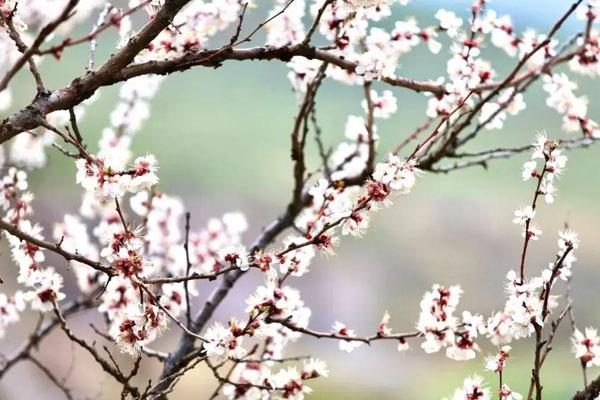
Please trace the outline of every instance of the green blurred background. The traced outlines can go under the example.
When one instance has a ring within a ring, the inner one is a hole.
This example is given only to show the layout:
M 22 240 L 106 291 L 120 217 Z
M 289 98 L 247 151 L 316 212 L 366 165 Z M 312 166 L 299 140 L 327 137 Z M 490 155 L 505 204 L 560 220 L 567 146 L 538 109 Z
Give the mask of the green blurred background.
M 488 315 L 504 306 L 503 275 L 517 266 L 521 244 L 520 228 L 511 223 L 513 210 L 529 201 L 533 189 L 530 182 L 521 182 L 520 167 L 526 156 L 493 162 L 488 170 L 474 168 L 445 175 L 423 174 L 412 194 L 397 201 L 394 207 L 377 213 L 364 240 L 345 238 L 335 257 L 317 259 L 307 277 L 289 282 L 302 290 L 304 299 L 313 311 L 311 328 L 327 331 L 335 320 L 341 320 L 360 333 L 372 332 L 386 309 L 391 313 L 394 330 L 412 330 L 418 316 L 420 296 L 434 284 L 461 284 L 465 292 L 460 308 Z M 208 218 L 230 210 L 242 210 L 252 226 L 245 239 L 249 244 L 262 227 L 282 212 L 291 193 L 292 175 L 288 140 L 297 106 L 281 62 L 231 62 L 215 70 L 200 68 L 168 77 L 152 104 L 152 116 L 134 142 L 135 154 L 154 153 L 160 162 L 160 190 L 181 197 L 192 214 L 193 227 L 200 228 Z M 451 394 L 467 374 L 483 373 L 482 357 L 495 350 L 483 339 L 481 356 L 471 362 L 455 363 L 442 354 L 424 355 L 416 341 L 411 352 L 399 354 L 392 343 L 378 343 L 347 354 L 338 350 L 336 342 L 305 338 L 289 349 L 289 354 L 315 354 L 327 361 L 331 369 L 330 378 L 314 381 L 315 399 L 435 399 Z M 528 263 L 529 272 L 535 273 L 554 258 L 557 232 L 566 222 L 580 233 L 582 243 L 574 269 L 573 290 L 579 327 L 600 323 L 598 284 L 600 280 L 599 148 L 569 153 L 568 170 L 559 183 L 559 195 L 552 206 L 542 205 L 538 213 L 543 239 L 533 244 Z M 63 214 L 77 212 L 81 190 L 75 183 L 75 165 L 51 148 L 48 167 L 31 173 L 31 186 L 37 196 L 34 208 L 47 233 Z M 75 387 L 76 398 L 116 398 L 119 389 L 93 365 L 89 357 L 67 342 L 61 332 L 54 333 L 40 349 L 40 357 Z M 546 107 L 539 82 L 526 97 L 527 110 L 509 120 L 501 131 L 484 131 L 469 149 L 528 144 L 539 130 L 546 130 L 550 137 L 565 137 L 558 114 Z M 332 146 L 343 140 L 345 119 L 350 114 L 361 114 L 362 89 L 327 81 L 317 96 L 318 116 L 326 143 Z M 548 399 L 568 399 L 581 385 L 580 367 L 569 351 L 569 330 L 566 323 L 543 370 L 544 389 Z M 396 115 L 379 123 L 380 157 L 424 120 L 426 97 L 393 87 L 400 108 Z M 492 2 L 491 7 L 513 15 L 518 32 L 529 26 L 545 32 L 571 3 L 564 0 L 505 1 Z M 61 394 L 33 367 L 24 362 L 0 382 L 0 398 L 60 398 Z M 67 51 L 62 61 L 47 60 L 40 67 L 50 88 L 59 88 L 83 71 L 88 59 L 86 46 Z M 400 75 L 418 79 L 435 78 L 444 72 L 447 47 L 436 57 L 421 47 L 401 60 Z M 80 126 L 93 150 L 115 102 L 118 88 L 104 88 L 98 101 L 88 111 Z M 391 26 L 393 19 L 416 15 L 423 26 L 431 22 L 436 8 L 445 7 L 467 18 L 469 1 L 426 1 L 395 8 L 395 16 L 382 26 Z M 504 381 L 520 393 L 527 391 L 531 365 L 531 342 L 517 342 Z M 200 398 L 214 389 L 214 382 L 208 372 L 198 367 L 175 391 L 175 398 Z M 223 321 L 230 315 L 242 315 L 245 298 L 260 279 L 249 273 L 215 316 Z M 0 345 L 0 352 L 9 352 L 36 321 L 28 317 L 18 326 L 12 328 Z M 600 84 L 580 78 L 580 92 L 590 97 L 590 116 L 599 121 L 600 113 L 595 97 Z M 33 92 L 27 75 L 21 74 L 16 83 L 16 107 L 28 104 Z M 7 293 L 15 289 L 14 271 L 3 242 L 1 264 Z M 483 54 L 495 62 L 498 72 L 508 72 L 513 61 L 486 47 Z M 98 315 L 78 317 L 71 323 L 79 333 L 94 338 L 87 324 Z M 260 1 L 247 22 L 249 27 L 260 21 L 270 3 Z M 114 38 L 111 33 L 100 41 L 98 60 L 109 55 Z M 176 328 L 157 345 L 166 351 L 173 347 L 179 334 Z M 153 360 L 143 365 L 146 376 L 159 372 L 159 366 Z M 215 283 L 202 283 L 197 306 Z M 560 36 L 569 37 L 579 26 L 574 19 Z M 314 144 L 310 141 L 311 169 L 318 168 Z M 496 388 L 496 377 L 484 374 L 491 386 Z M 76 293 L 73 280 L 68 278 L 68 291 Z M 59 267 L 65 262 L 49 257 Z M 215 47 L 226 38 L 215 38 Z

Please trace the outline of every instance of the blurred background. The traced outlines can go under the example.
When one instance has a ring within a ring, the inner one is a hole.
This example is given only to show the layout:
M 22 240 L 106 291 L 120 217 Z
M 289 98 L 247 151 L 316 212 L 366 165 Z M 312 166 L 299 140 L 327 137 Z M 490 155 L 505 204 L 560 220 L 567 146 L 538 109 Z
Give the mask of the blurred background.
M 475 168 L 445 175 L 423 174 L 412 194 L 397 201 L 394 207 L 375 214 L 365 239 L 345 238 L 335 257 L 317 258 L 308 275 L 289 283 L 302 290 L 304 300 L 313 309 L 311 328 L 328 331 L 335 320 L 342 321 L 361 334 L 372 332 L 386 309 L 392 314 L 391 326 L 398 331 L 411 331 L 418 317 L 420 296 L 435 283 L 461 285 L 465 291 L 460 308 L 488 315 L 504 306 L 503 284 L 506 272 L 517 267 L 522 243 L 520 228 L 512 223 L 513 210 L 529 202 L 533 188 L 519 176 L 525 155 L 491 163 L 489 169 Z M 193 228 L 200 229 L 209 218 L 231 210 L 243 210 L 251 226 L 245 241 L 249 244 L 261 228 L 282 212 L 292 192 L 292 169 L 288 142 L 296 107 L 284 64 L 275 62 L 230 62 L 215 70 L 199 68 L 167 78 L 152 104 L 152 116 L 136 139 L 133 150 L 138 154 L 154 153 L 160 162 L 160 190 L 181 197 L 191 212 Z M 338 350 L 336 341 L 321 341 L 308 337 L 289 348 L 288 354 L 315 354 L 329 363 L 331 377 L 310 382 L 314 399 L 437 399 L 451 394 L 467 375 L 481 373 L 494 389 L 497 377 L 484 373 L 482 359 L 494 348 L 483 340 L 481 355 L 475 361 L 458 363 L 441 354 L 425 355 L 416 341 L 411 352 L 398 353 L 393 343 L 377 343 L 348 354 Z M 574 308 L 579 326 L 599 325 L 600 241 L 598 200 L 600 193 L 600 147 L 570 152 L 567 171 L 559 182 L 559 195 L 553 205 L 542 204 L 538 213 L 543 238 L 532 245 L 528 261 L 529 272 L 538 271 L 555 257 L 557 232 L 566 222 L 580 234 L 581 243 L 573 278 Z M 61 331 L 56 331 L 40 347 L 39 357 L 74 388 L 76 398 L 117 398 L 119 387 L 92 362 L 89 356 L 68 342 Z M 49 149 L 49 167 L 32 172 L 30 185 L 35 194 L 35 217 L 48 231 L 64 214 L 78 211 L 81 191 L 75 183 L 75 165 L 53 149 Z M 539 81 L 526 96 L 527 110 L 509 120 L 501 131 L 484 131 L 469 149 L 530 144 L 538 130 L 546 130 L 550 138 L 564 137 L 559 116 L 546 107 Z M 343 139 L 345 119 L 350 114 L 361 115 L 362 88 L 327 82 L 317 96 L 317 110 L 326 143 L 333 146 Z M 568 323 L 564 325 L 543 371 L 544 390 L 549 399 L 569 398 L 582 385 L 579 365 L 570 352 Z M 380 157 L 424 120 L 426 97 L 398 88 L 392 88 L 400 109 L 390 120 L 379 121 Z M 570 5 L 568 0 L 495 1 L 490 5 L 500 13 L 511 13 L 518 31 L 531 27 L 545 33 Z M 59 399 L 63 395 L 33 366 L 25 361 L 11 371 L 0 384 L 0 399 Z M 48 58 L 40 68 L 50 88 L 56 89 L 83 73 L 87 60 L 87 46 L 67 50 L 61 63 Z M 416 16 L 422 25 L 432 24 L 436 8 L 445 7 L 467 18 L 470 1 L 417 0 L 407 7 L 394 7 L 395 15 L 382 25 L 391 27 L 395 19 Z M 421 47 L 401 60 L 400 75 L 421 79 L 434 78 L 444 73 L 447 47 L 436 57 Z M 93 151 L 102 128 L 107 126 L 118 88 L 103 88 L 99 99 L 87 112 L 80 126 Z M 532 362 L 528 341 L 519 342 L 509 361 L 505 382 L 518 392 L 527 392 Z M 174 398 L 202 398 L 216 387 L 210 372 L 197 367 L 176 389 Z M 223 321 L 232 315 L 243 316 L 244 300 L 259 280 L 258 274 L 247 274 L 215 316 Z M 0 353 L 10 354 L 35 324 L 35 317 L 28 317 L 10 329 L 0 344 Z M 11 294 L 18 286 L 5 242 L 0 243 L 3 291 Z M 599 120 L 598 83 L 580 78 L 580 92 L 590 96 L 590 117 Z M 28 104 L 34 93 L 28 75 L 22 74 L 16 82 L 15 108 Z M 85 315 L 72 318 L 71 327 L 90 340 L 95 337 L 87 325 L 99 315 Z M 515 62 L 486 47 L 484 53 L 500 73 L 508 71 Z M 271 3 L 260 1 L 247 20 L 249 27 L 262 20 Z M 109 55 L 116 38 L 112 32 L 99 41 L 98 60 Z M 177 327 L 155 346 L 168 351 L 180 336 Z M 160 366 L 152 360 L 143 364 L 143 376 L 157 375 Z M 580 26 L 574 18 L 558 36 L 566 38 Z M 195 310 L 215 283 L 202 283 Z M 309 148 L 312 169 L 319 167 L 312 141 Z M 67 272 L 67 291 L 74 295 L 78 290 Z M 58 268 L 65 262 L 49 256 Z M 213 47 L 219 46 L 223 37 L 212 40 Z M 260 44 L 263 36 L 258 36 L 253 44 Z M 592 368 L 590 378 L 600 373 Z M 88 32 L 91 22 L 82 29 Z

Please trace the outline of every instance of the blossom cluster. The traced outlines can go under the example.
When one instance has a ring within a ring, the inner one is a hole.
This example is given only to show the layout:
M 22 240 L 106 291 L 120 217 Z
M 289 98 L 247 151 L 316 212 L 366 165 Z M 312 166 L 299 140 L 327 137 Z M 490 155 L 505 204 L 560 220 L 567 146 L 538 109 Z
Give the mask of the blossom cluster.
M 5 323 L 14 322 L 19 318 L 15 311 L 24 309 L 22 300 L 29 302 L 32 309 L 45 312 L 53 309 L 55 303 L 64 299 L 65 295 L 62 291 L 63 283 L 63 277 L 53 267 L 44 265 L 45 255 L 42 248 L 36 244 L 19 238 L 6 232 L 11 251 L 12 257 L 19 269 L 18 282 L 26 286 L 27 290 L 22 295 L 17 291 L 11 304 L 3 294 L 7 307 L 6 311 L 7 317 L 2 319 L 0 330 L 3 332 Z M 2 201 L 3 219 L 7 221 L 35 239 L 43 239 L 42 232 L 43 228 L 37 224 L 33 224 L 29 219 L 33 211 L 31 204 L 34 196 L 28 191 L 27 172 L 11 167 L 1 181 L 0 194 Z
M 446 347 L 446 353 L 449 358 L 457 360 L 467 360 L 475 358 L 479 348 L 474 339 L 480 334 L 486 332 L 482 316 L 474 315 L 467 311 L 463 312 L 462 320 L 454 315 L 462 293 L 459 286 L 443 287 L 435 284 L 431 291 L 426 293 L 420 303 L 421 312 L 417 324 L 417 329 L 421 332 L 425 339 L 421 346 L 426 353 L 431 353 L 439 351 Z
M 223 395 L 230 399 L 240 398 L 242 396 L 249 399 L 260 398 L 271 391 L 275 390 L 280 393 L 282 398 L 289 399 L 303 399 L 305 394 L 311 393 L 312 389 L 306 385 L 305 381 L 320 377 L 327 377 L 329 372 L 324 362 L 317 359 L 311 358 L 303 362 L 301 370 L 295 367 L 282 368 L 278 370 L 274 371 L 272 367 L 264 363 L 252 362 L 241 363 L 236 365 L 231 375 L 231 383 L 226 384 L 222 391 Z
M 486 357 L 484 361 L 485 369 L 500 374 L 504 371 L 511 347 L 506 345 L 516 340 L 530 337 L 536 332 L 541 332 L 551 312 L 559 306 L 559 296 L 550 293 L 558 277 L 566 281 L 570 279 L 572 266 L 577 259 L 573 252 L 579 247 L 579 239 L 577 233 L 569 229 L 559 232 L 558 247 L 555 261 L 549 263 L 547 268 L 543 268 L 540 274 L 531 278 L 524 277 L 525 258 L 530 241 L 539 239 L 541 232 L 532 222 L 535 218 L 538 197 L 543 196 L 547 203 L 553 203 L 556 190 L 553 185 L 556 179 L 564 170 L 567 159 L 559 150 L 560 142 L 549 140 L 545 134 L 539 134 L 532 146 L 531 160 L 524 163 L 522 176 L 525 181 L 533 178 L 537 181 L 532 205 L 525 206 L 515 211 L 513 222 L 523 227 L 524 246 L 521 261 L 521 274 L 511 270 L 507 274 L 507 283 L 505 287 L 507 299 L 503 310 L 495 313 L 488 319 L 483 330 L 494 345 L 501 346 L 496 354 Z M 597 362 L 595 351 L 598 338 L 594 329 L 588 328 L 585 335 L 576 329 L 572 338 L 574 355 L 585 365 Z M 457 389 L 452 399 L 457 400 L 476 398 L 487 399 L 491 398 L 488 390 L 482 387 L 482 379 L 466 378 L 463 389 Z M 499 399 L 522 399 L 521 395 L 512 390 L 503 382 L 498 390 Z M 556 330 L 556 324 L 551 328 Z M 540 168 L 540 159 L 543 163 Z
M 155 185 L 158 181 L 156 174 L 158 167 L 156 160 L 153 155 L 152 156 L 138 157 L 134 162 L 131 168 L 124 170 L 120 170 L 107 163 L 106 160 L 100 158 L 78 159 L 76 164 L 77 168 L 77 181 L 87 192 L 92 194 L 98 199 L 122 197 L 126 193 L 136 193 L 142 190 L 148 189 Z

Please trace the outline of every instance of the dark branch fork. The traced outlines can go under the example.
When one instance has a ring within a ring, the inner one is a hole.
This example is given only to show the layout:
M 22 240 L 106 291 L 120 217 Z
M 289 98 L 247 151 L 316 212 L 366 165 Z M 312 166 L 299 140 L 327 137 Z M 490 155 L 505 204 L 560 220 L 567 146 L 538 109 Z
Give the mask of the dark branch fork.
M 135 397 L 139 397 L 140 393 L 138 389 L 130 384 L 131 379 L 137 374 L 141 357 L 136 361 L 133 368 L 129 374 L 124 374 L 120 369 L 116 362 L 112 359 L 112 355 L 107 351 L 111 360 L 113 365 L 100 356 L 97 350 L 94 346 L 89 344 L 84 340 L 77 336 L 75 334 L 67 325 L 67 323 L 62 313 L 55 303 L 54 310 L 55 314 L 62 329 L 69 338 L 72 341 L 78 344 L 90 354 L 106 373 L 110 375 L 116 380 L 123 385 L 124 389 L 127 393 L 131 393 Z
M 41 317 L 39 322 L 28 338 L 21 344 L 19 348 L 10 355 L 3 357 L 0 370 L 0 379 L 14 366 L 20 362 L 28 359 L 32 353 L 43 339 L 49 334 L 60 324 L 57 318 L 44 321 Z M 95 306 L 93 296 L 84 297 L 64 305 L 61 312 L 64 318 L 79 312 L 91 309 Z
M 300 105 L 298 113 L 295 119 L 293 129 L 291 135 L 291 157 L 294 163 L 294 185 L 292 202 L 297 203 L 301 201 L 302 191 L 305 185 L 305 174 L 306 168 L 304 151 L 306 142 L 306 137 L 308 130 L 308 118 L 314 108 L 316 94 L 321 83 L 323 81 L 328 64 L 324 61 L 318 70 L 314 79 L 308 83 L 304 99 Z

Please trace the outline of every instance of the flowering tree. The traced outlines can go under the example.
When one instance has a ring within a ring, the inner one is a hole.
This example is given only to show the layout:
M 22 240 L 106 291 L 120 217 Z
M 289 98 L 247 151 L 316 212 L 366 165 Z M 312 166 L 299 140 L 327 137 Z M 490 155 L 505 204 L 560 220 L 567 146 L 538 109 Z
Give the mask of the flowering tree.
M 599 0 L 575 1 L 546 33 L 515 29 L 509 16 L 500 16 L 483 0 L 475 0 L 466 16 L 442 9 L 435 14 L 436 26 L 422 26 L 413 18 L 397 20 L 391 32 L 378 26 L 397 7 L 407 7 L 408 0 L 276 0 L 266 20 L 253 27 L 244 18 L 258 6 L 245 0 L 131 0 L 124 10 L 102 0 L 0 0 L 0 111 L 16 105 L 22 108 L 0 121 L 2 236 L 8 241 L 22 291 L 0 294 L 0 337 L 26 312 L 40 313 L 40 322 L 20 346 L 2 360 L 0 378 L 20 361 L 31 361 L 71 399 L 74 393 L 35 357 L 35 350 L 52 330 L 61 330 L 75 344 L 88 352 L 104 371 L 122 385 L 122 398 L 165 399 L 185 374 L 200 363 L 208 366 L 215 376 L 214 398 L 303 398 L 310 390 L 308 381 L 329 374 L 324 361 L 287 354 L 286 345 L 302 337 L 331 339 L 345 352 L 378 341 L 393 341 L 399 351 L 443 352 L 455 361 L 474 359 L 484 346 L 491 352 L 481 367 L 497 373 L 498 383 L 484 384 L 479 376 L 468 377 L 451 399 L 543 399 L 543 368 L 562 320 L 571 320 L 573 351 L 581 366 L 585 385 L 572 399 L 595 399 L 600 393 L 600 378 L 587 380 L 587 367 L 600 364 L 600 339 L 595 328 L 576 329 L 570 295 L 558 297 L 558 286 L 568 287 L 579 239 L 570 228 L 558 233 L 558 249 L 542 272 L 527 267 L 528 250 L 543 232 L 534 222 L 538 206 L 552 203 L 567 160 L 563 151 L 593 144 L 600 136 L 600 126 L 587 116 L 587 98 L 577 95 L 575 77 L 600 75 L 600 31 L 594 27 L 600 12 Z M 317 254 L 331 254 L 345 236 L 364 236 L 374 212 L 411 193 L 421 170 L 441 174 L 525 152 L 532 153 L 521 173 L 532 189 L 532 203 L 515 211 L 514 222 L 522 227 L 522 250 L 515 271 L 507 271 L 505 307 L 492 315 L 458 311 L 461 287 L 436 284 L 421 299 L 419 320 L 406 333 L 392 329 L 388 312 L 373 330 L 361 336 L 339 321 L 327 332 L 310 329 L 311 311 L 289 282 L 306 274 Z M 133 156 L 130 145 L 149 115 L 150 103 L 166 75 L 196 67 L 214 68 L 231 60 L 265 60 L 288 63 L 288 76 L 298 101 L 298 111 L 291 128 L 292 188 L 289 203 L 253 242 L 241 240 L 248 224 L 240 213 L 229 213 L 211 220 L 205 228 L 193 229 L 182 201 L 159 190 L 158 163 L 153 155 Z M 532 145 L 488 149 L 473 154 L 462 149 L 485 130 L 501 129 L 507 117 L 525 111 L 524 93 L 539 79 L 547 95 L 546 104 L 563 116 L 563 130 L 573 135 L 564 139 L 539 134 Z M 48 234 L 36 221 L 26 173 L 45 166 L 47 151 L 58 151 L 73 160 L 75 180 L 84 190 L 79 212 L 69 210 Z M 315 108 L 315 97 L 325 79 L 360 87 L 364 115 L 348 115 L 344 142 L 331 152 L 322 144 Z M 423 93 L 428 99 L 424 123 L 390 149 L 378 149 L 377 120 L 389 118 L 398 108 L 391 87 Z M 37 66 L 50 56 L 59 59 L 74 46 L 89 46 L 88 70 L 62 89 L 48 90 Z M 94 153 L 78 124 L 103 87 L 121 84 L 119 99 Z M 420 44 L 437 54 L 441 52 L 445 42 L 449 55 L 445 76 L 423 82 L 398 75 L 398 62 Z M 503 379 L 512 341 L 534 338 L 531 385 L 514 392 Z M 105 316 L 105 326 L 94 331 L 132 359 L 129 367 L 116 363 L 108 346 L 103 353 L 68 326 L 70 315 L 95 310 Z M 265 280 L 246 301 L 246 314 L 215 322 L 211 316 L 244 274 L 259 274 Z M 16 74 L 27 67 L 36 85 L 35 98 L 27 105 L 12 96 L 11 85 Z M 497 47 L 514 63 L 509 73 L 501 77 L 479 52 L 483 46 Z M 100 63 L 94 49 L 109 30 L 119 31 L 115 53 Z M 307 174 L 306 141 L 314 134 L 321 163 L 318 174 Z M 153 341 L 169 328 L 181 337 L 176 347 L 166 352 L 153 349 Z M 569 18 L 581 19 L 581 31 L 562 43 L 554 37 Z M 160 362 L 162 375 L 144 378 L 144 387 L 136 384 L 142 362 Z M 200 280 L 215 288 L 199 309 L 192 310 Z M 81 295 L 68 299 L 63 292 L 63 281 L 74 273 Z M 57 253 L 66 263 L 55 268 L 46 263 L 47 253 Z M 87 26 L 90 16 L 95 22 L 82 37 L 71 33 L 76 25 Z M 247 44 L 265 30 L 265 45 L 248 48 Z M 229 39 L 219 46 L 209 43 L 219 31 Z

